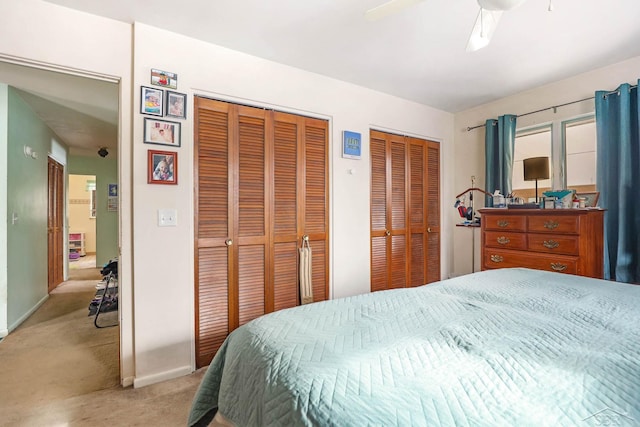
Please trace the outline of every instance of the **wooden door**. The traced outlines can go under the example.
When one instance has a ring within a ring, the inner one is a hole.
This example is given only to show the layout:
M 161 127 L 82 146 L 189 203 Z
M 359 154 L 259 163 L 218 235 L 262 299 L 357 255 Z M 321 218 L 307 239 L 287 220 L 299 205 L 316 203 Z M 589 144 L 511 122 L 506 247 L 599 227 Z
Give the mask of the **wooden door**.
M 327 165 L 328 125 L 326 121 L 201 98 L 195 98 L 196 154 L 195 158 L 196 180 L 196 350 L 198 367 L 207 365 L 230 331 L 263 314 L 299 304 L 298 269 L 298 249 L 303 235 L 309 236 L 313 252 L 313 271 L 314 301 L 326 299 L 328 294 L 328 179 Z
M 376 131 L 370 131 L 371 160 L 371 291 L 421 285 L 438 280 L 440 275 L 439 234 L 439 146 L 434 142 Z
M 48 157 L 48 221 L 47 226 L 48 264 L 48 291 L 50 292 L 58 286 L 63 280 L 64 242 L 64 170 L 61 164 Z

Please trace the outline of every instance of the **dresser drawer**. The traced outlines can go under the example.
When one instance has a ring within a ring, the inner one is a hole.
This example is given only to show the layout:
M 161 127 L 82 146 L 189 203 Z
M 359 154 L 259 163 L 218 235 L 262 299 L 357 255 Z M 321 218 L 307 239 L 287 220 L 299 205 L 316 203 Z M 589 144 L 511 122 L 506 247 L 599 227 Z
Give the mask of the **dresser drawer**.
M 530 253 L 495 249 L 486 249 L 483 261 L 483 269 L 521 267 L 572 274 L 577 274 L 577 257 L 562 256 L 542 255 L 532 256 Z
M 554 254 L 579 255 L 579 236 L 564 235 L 534 234 L 529 234 L 527 249 L 531 251 Z
M 569 216 L 537 215 L 528 217 L 528 232 L 560 233 L 579 234 L 579 217 L 575 215 Z
M 504 232 L 488 231 L 484 233 L 485 242 L 485 246 L 489 247 L 498 248 L 512 249 L 527 250 L 527 241 L 525 233 Z
M 486 230 L 511 231 L 526 231 L 526 216 L 516 216 L 493 214 L 491 215 L 485 215 L 482 220 L 484 223 L 483 225 Z

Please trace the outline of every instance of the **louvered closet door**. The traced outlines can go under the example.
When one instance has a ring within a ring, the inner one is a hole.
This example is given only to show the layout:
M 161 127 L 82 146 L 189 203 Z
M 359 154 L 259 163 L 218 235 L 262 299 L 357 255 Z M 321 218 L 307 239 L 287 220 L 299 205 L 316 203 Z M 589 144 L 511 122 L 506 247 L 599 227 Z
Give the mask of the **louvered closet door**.
M 389 288 L 390 279 L 388 274 L 387 233 L 389 233 L 387 229 L 387 165 L 386 138 L 384 134 L 371 130 L 370 137 L 371 179 L 371 281 L 371 290 L 375 291 L 387 289 Z
M 298 305 L 300 301 L 298 278 L 298 251 L 304 235 L 308 236 L 312 252 L 312 276 L 314 301 L 321 301 L 328 298 L 328 152 L 328 125 L 326 121 L 278 112 L 274 112 L 274 187 L 273 203 L 274 207 L 273 252 L 273 311 Z
M 427 198 L 426 202 L 427 212 L 427 248 L 426 257 L 427 261 L 426 272 L 426 284 L 441 280 L 441 267 L 440 257 L 441 243 L 440 208 L 440 169 L 439 165 L 440 155 L 440 146 L 437 142 L 426 141 L 427 161 L 427 186 L 426 190 Z
M 196 231 L 197 330 L 196 349 L 198 367 L 207 365 L 230 331 L 265 313 L 299 305 L 298 264 L 298 250 L 303 235 L 309 235 L 313 254 L 313 272 L 314 301 L 326 300 L 328 292 L 328 176 L 327 168 L 328 125 L 326 121 L 216 101 L 196 98 L 196 180 L 197 184 Z
M 439 181 L 437 177 L 439 170 L 430 165 L 429 161 L 435 159 L 437 167 L 438 157 L 430 158 L 429 144 L 433 144 L 438 151 L 438 144 L 423 140 L 375 131 L 370 132 L 371 162 L 371 291 L 412 286 L 417 286 L 433 281 L 432 277 L 439 277 Z M 435 207 L 436 213 L 435 217 L 430 213 Z M 430 199 L 434 194 L 434 185 L 436 198 Z M 436 173 L 435 179 L 429 174 Z M 432 268 L 437 264 L 437 270 Z
M 232 224 L 230 219 L 234 214 L 233 195 L 233 188 L 230 184 L 230 172 L 229 167 L 231 156 L 229 145 L 232 123 L 231 105 L 195 97 L 195 136 L 196 228 L 195 248 L 196 268 L 196 359 L 197 367 L 208 365 L 229 332 L 230 296 L 229 283 L 234 282 L 235 269 L 231 268 L 234 254 L 227 244 L 232 235 Z

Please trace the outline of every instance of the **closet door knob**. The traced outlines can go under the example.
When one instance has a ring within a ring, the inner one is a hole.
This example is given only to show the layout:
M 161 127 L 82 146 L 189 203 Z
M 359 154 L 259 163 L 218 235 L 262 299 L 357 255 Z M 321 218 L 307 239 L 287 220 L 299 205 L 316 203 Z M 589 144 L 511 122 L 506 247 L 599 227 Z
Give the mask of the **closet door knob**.
M 225 242 L 226 246 L 232 246 L 233 242 L 232 239 L 226 239 Z
M 386 236 L 390 236 L 391 234 L 392 233 L 388 230 L 385 230 L 385 234 Z
M 431 233 L 431 229 L 429 226 L 427 229 L 428 234 L 429 233 Z

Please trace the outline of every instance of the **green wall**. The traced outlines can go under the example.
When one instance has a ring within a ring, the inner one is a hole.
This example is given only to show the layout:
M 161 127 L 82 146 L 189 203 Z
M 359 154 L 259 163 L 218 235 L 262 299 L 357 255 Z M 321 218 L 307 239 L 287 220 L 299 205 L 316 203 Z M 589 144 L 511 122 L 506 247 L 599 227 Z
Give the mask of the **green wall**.
M 7 239 L 3 237 L 7 235 L 7 209 L 6 200 L 0 199 L 0 337 L 4 337 L 8 334 L 7 309 Z M 7 165 L 8 135 L 7 128 L 8 130 L 8 86 L 5 84 L 0 84 L 0 198 L 7 193 L 7 176 L 8 172 Z
M 68 174 L 81 175 L 96 175 L 96 196 L 97 200 L 96 221 L 96 263 L 98 267 L 101 267 L 111 259 L 118 256 L 118 212 L 110 212 L 107 210 L 108 194 L 108 185 L 118 183 L 118 174 L 117 161 L 113 152 L 106 158 L 99 157 L 96 152 L 95 157 L 73 156 L 69 156 L 68 163 Z
M 9 330 L 14 328 L 47 298 L 47 195 L 48 191 L 47 176 L 47 162 L 48 154 L 54 135 L 49 129 L 33 112 L 12 87 L 8 87 L 7 140 L 7 294 L 7 319 Z M 37 154 L 37 158 L 25 156 L 24 146 L 30 146 Z M 11 221 L 15 213 L 17 221 Z

